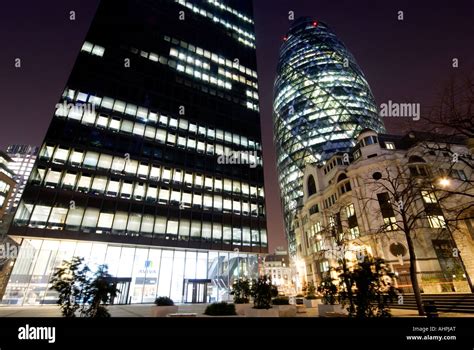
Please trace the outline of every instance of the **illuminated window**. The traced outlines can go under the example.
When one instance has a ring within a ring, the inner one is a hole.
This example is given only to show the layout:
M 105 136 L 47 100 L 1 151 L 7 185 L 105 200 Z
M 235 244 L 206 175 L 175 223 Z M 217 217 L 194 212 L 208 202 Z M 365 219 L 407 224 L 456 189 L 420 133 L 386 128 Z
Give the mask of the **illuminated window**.
M 79 180 L 78 185 L 77 187 L 79 191 L 83 192 L 87 192 L 89 191 L 92 179 L 90 176 L 82 174 Z
M 444 217 L 440 215 L 432 215 L 427 217 L 431 228 L 444 228 L 446 227 L 446 223 Z
M 104 176 L 96 176 L 93 181 L 91 188 L 92 192 L 95 193 L 104 193 L 107 183 L 107 178 Z
M 161 187 L 159 193 L 159 202 L 160 204 L 164 204 L 168 203 L 169 197 L 169 189 Z
M 70 173 L 66 173 L 63 178 L 62 183 L 62 187 L 65 189 L 74 189 L 76 181 L 77 175 L 77 174 Z

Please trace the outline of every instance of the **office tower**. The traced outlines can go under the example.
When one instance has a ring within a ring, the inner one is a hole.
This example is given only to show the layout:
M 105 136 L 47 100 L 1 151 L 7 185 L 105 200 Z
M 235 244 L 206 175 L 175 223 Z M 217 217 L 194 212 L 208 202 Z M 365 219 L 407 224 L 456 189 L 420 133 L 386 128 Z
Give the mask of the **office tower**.
M 384 127 L 378 116 L 374 99 L 367 81 L 352 55 L 327 25 L 312 18 L 301 18 L 296 21 L 287 34 L 281 47 L 274 89 L 274 134 L 277 156 L 277 166 L 286 230 L 288 236 L 290 255 L 295 255 L 294 230 L 291 226 L 293 216 L 303 197 L 302 177 L 305 165 L 323 162 L 336 152 L 344 152 L 355 145 L 355 137 L 363 128 L 369 128 L 378 132 L 384 132 Z
M 14 172 L 14 179 L 16 183 L 11 199 L 8 202 L 6 211 L 13 212 L 18 205 L 22 194 L 34 165 L 39 149 L 39 147 L 28 145 L 11 145 L 7 147 L 6 152 L 12 160 L 9 164 L 9 168 Z
M 267 252 L 267 238 L 264 206 L 263 177 L 254 30 L 251 1 L 160 1 L 106 0 L 101 2 L 58 105 L 9 233 L 23 243 L 3 299 L 3 303 L 53 303 L 57 297 L 46 290 L 51 271 L 65 259 L 81 255 L 91 267 L 105 262 L 122 292 L 117 302 L 153 302 L 156 296 L 170 296 L 175 302 L 207 302 L 229 298 L 229 288 L 236 277 L 255 277 L 258 272 L 258 254 Z

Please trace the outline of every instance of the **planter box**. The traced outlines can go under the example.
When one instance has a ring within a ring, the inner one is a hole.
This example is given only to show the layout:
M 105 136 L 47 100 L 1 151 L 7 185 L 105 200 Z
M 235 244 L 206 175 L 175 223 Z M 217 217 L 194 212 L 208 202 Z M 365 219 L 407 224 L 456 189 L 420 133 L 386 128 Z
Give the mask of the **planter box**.
M 347 310 L 346 310 L 339 304 L 329 305 L 331 304 L 318 304 L 318 308 L 319 316 L 322 317 L 331 316 L 335 316 L 335 314 L 340 314 L 340 316 L 344 316 L 348 314 Z
M 321 300 L 319 299 L 305 299 L 304 301 L 304 305 L 308 308 L 315 308 L 319 305 L 317 304 L 321 304 Z
M 265 309 L 261 309 L 249 308 L 246 313 L 246 317 L 279 317 L 279 310 L 276 308 Z
M 178 306 L 174 305 L 175 306 L 153 306 L 151 309 L 151 316 L 154 317 L 165 317 L 169 314 L 174 314 L 178 312 Z
M 247 314 L 248 310 L 252 308 L 253 306 L 253 304 L 247 303 L 245 304 L 234 304 L 235 306 L 236 314 L 241 316 L 245 316 Z
M 277 305 L 279 306 L 274 306 L 274 308 L 278 308 L 278 313 L 279 317 L 296 317 L 297 309 L 296 305 Z

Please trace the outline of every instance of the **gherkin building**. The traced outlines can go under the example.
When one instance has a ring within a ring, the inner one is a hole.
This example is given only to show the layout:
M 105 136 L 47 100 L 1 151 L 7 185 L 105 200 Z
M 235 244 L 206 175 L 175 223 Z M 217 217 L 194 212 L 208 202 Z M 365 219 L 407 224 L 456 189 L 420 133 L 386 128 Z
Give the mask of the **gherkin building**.
M 289 243 L 289 251 L 293 255 L 296 250 L 292 225 L 293 216 L 303 197 L 303 189 L 302 178 L 305 165 L 323 162 L 336 152 L 342 152 L 355 145 L 355 136 L 366 127 L 378 132 L 384 132 L 384 126 L 378 115 L 374 98 L 362 71 L 349 51 L 327 25 L 312 18 L 301 18 L 296 21 L 287 34 L 281 47 L 274 88 L 273 111 L 274 133 L 277 157 L 277 168 L 287 236 Z

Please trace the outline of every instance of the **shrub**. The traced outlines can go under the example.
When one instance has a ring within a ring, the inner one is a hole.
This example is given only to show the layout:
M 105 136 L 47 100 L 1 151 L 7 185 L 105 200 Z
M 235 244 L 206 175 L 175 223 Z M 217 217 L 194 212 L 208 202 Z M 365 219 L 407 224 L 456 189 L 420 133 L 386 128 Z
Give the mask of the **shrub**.
M 287 297 L 277 297 L 272 300 L 272 304 L 275 305 L 289 305 L 289 298 Z
M 173 300 L 168 297 L 164 296 L 162 296 L 157 298 L 156 297 L 155 304 L 158 306 L 174 306 L 174 304 Z
M 239 279 L 234 281 L 231 292 L 229 293 L 234 296 L 233 297 L 234 304 L 242 304 L 247 303 L 249 302 L 249 298 L 251 293 L 250 282 L 247 278 L 241 278 Z
M 271 308 L 271 304 L 272 298 L 278 296 L 278 291 L 272 283 L 271 278 L 265 275 L 258 278 L 253 281 L 251 289 L 251 294 L 254 300 L 254 308 L 259 309 L 267 309 Z
M 214 316 L 219 316 L 236 315 L 235 306 L 234 304 L 229 304 L 225 302 L 219 302 L 217 303 L 213 303 L 207 306 L 205 311 L 204 313 L 205 315 Z
M 328 304 L 332 305 L 337 303 L 338 299 L 337 295 L 338 291 L 337 287 L 334 283 L 332 278 L 331 278 L 329 274 L 323 278 L 323 279 L 319 287 L 318 288 L 318 292 L 322 293 L 323 295 L 322 300 L 324 304 Z
M 316 299 L 316 288 L 313 282 L 309 282 L 307 286 L 306 295 L 306 299 Z
M 341 303 L 345 305 L 352 302 L 355 307 L 348 309 L 350 317 L 366 318 L 371 317 L 391 317 L 389 305 L 397 296 L 397 291 L 393 285 L 393 281 L 395 276 L 386 265 L 383 259 L 377 258 L 365 257 L 364 261 L 357 264 L 353 270 L 345 272 L 339 276 L 340 280 L 349 279 L 354 280 L 355 292 L 350 294 L 344 289 L 341 290 L 340 295 Z

